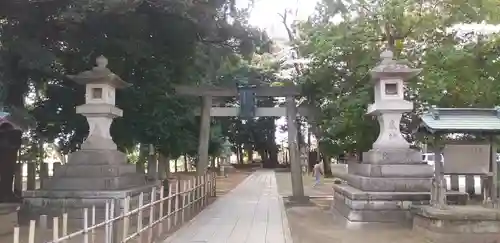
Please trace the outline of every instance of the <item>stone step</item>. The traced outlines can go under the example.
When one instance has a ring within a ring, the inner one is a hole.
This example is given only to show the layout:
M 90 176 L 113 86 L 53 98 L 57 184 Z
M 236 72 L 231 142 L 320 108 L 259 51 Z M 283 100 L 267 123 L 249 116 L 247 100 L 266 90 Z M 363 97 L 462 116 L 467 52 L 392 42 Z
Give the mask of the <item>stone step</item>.
M 62 214 L 67 213 L 68 220 L 68 224 L 81 228 L 84 224 L 84 208 L 66 208 L 46 207 L 41 208 L 30 208 L 30 210 L 22 210 L 19 212 L 20 218 L 19 224 L 23 225 L 27 225 L 30 220 L 35 220 L 39 223 L 40 215 L 47 215 L 47 224 L 48 228 L 52 228 L 52 222 L 54 217 L 58 217 L 61 225 L 62 221 Z M 98 223 L 104 221 L 106 216 L 105 208 L 95 208 L 95 221 Z M 88 212 L 88 225 L 91 226 L 92 224 L 92 208 L 87 206 Z M 147 220 L 149 217 L 149 209 L 144 209 L 142 212 L 143 216 L 143 220 Z M 135 222 L 137 219 L 137 213 L 130 216 L 130 222 Z M 123 213 L 122 209 L 117 209 L 114 216 L 116 216 Z M 155 208 L 155 213 L 159 212 Z
M 85 203 L 78 203 L 77 200 L 67 200 L 63 201 L 63 199 L 59 200 L 52 199 L 45 201 L 44 206 L 38 206 L 33 204 L 29 205 L 29 214 L 26 214 L 28 211 L 26 206 L 22 211 L 25 216 L 30 219 L 38 219 L 39 215 L 46 215 L 50 218 L 55 217 L 62 217 L 62 213 L 68 213 L 68 218 L 83 219 L 84 208 L 88 208 L 89 217 L 91 217 L 92 211 L 92 206 L 95 205 L 96 218 L 100 219 L 104 219 L 105 215 L 105 202 L 96 200 L 95 203 L 88 201 Z M 132 200 L 128 210 L 133 210 L 137 209 L 139 205 L 136 197 L 135 200 Z M 168 205 L 167 201 L 163 201 L 164 212 L 168 212 Z M 117 205 L 117 210 L 121 212 L 123 209 L 123 205 Z M 146 200 L 146 195 L 144 201 L 144 205 L 149 203 L 149 194 Z M 170 204 L 172 213 L 175 209 L 175 203 Z M 159 210 L 159 205 L 161 204 L 156 204 L 155 211 Z M 149 209 L 144 209 L 142 213 L 148 212 L 149 214 Z M 179 205 L 182 205 L 182 198 L 180 198 Z
M 97 178 L 89 177 L 55 177 L 42 179 L 43 190 L 116 190 L 129 188 L 129 187 L 145 185 L 147 183 L 145 174 L 133 173 L 128 174 L 124 174 L 118 177 L 95 177 Z
M 387 210 L 389 209 L 382 209 L 374 210 L 376 209 L 359 210 L 353 209 L 346 205 L 344 201 L 339 200 L 335 200 L 333 204 L 333 208 L 350 221 L 359 222 L 407 222 L 407 223 L 411 222 L 411 214 L 409 210 L 399 209 Z
M 106 164 L 103 165 L 91 164 L 86 165 L 82 164 L 67 164 L 54 168 L 54 177 L 118 177 L 123 175 L 135 173 L 136 171 L 136 166 L 129 164 L 112 165 Z
M 363 153 L 363 163 L 374 164 L 406 164 L 404 165 L 413 164 L 426 164 L 422 161 L 421 152 L 416 150 L 410 149 L 373 149 Z
M 417 178 L 401 177 L 397 178 L 395 177 L 391 178 L 377 177 L 368 177 L 351 174 L 347 174 L 344 179 L 346 180 L 348 185 L 363 191 L 386 192 L 425 192 L 431 190 L 431 178 Z
M 87 165 L 91 164 L 98 165 L 103 165 L 107 164 L 112 165 L 121 165 L 126 164 L 127 159 L 125 154 L 119 151 L 115 150 L 82 150 L 71 153 L 69 156 L 68 163 L 73 165 L 80 164 Z
M 89 199 L 89 198 L 81 199 L 83 198 L 29 198 L 23 206 L 20 212 L 21 218 L 24 220 L 19 224 L 28 224 L 31 219 L 36 220 L 40 219 L 40 215 L 47 215 L 48 226 L 50 229 L 53 216 L 54 217 L 58 217 L 61 223 L 63 213 L 68 213 L 68 223 L 73 226 L 79 227 L 83 227 L 83 214 L 84 208 L 88 209 L 89 224 L 92 217 L 92 205 L 96 206 L 95 210 L 96 214 L 96 222 L 102 222 L 105 218 L 105 205 L 106 199 L 100 198 Z M 129 211 L 138 208 L 139 195 L 136 195 L 131 198 L 130 202 Z M 121 214 L 124 207 L 124 199 L 117 199 L 115 215 Z M 143 215 L 143 223 L 148 222 L 149 213 L 149 209 L 147 208 L 142 211 Z M 150 201 L 150 197 L 149 193 L 144 193 L 144 204 L 148 204 Z M 130 224 L 134 224 L 137 220 L 137 215 L 136 213 L 130 216 Z M 163 201 L 163 209 L 165 215 L 168 211 L 168 201 Z M 158 216 L 160 204 L 156 204 L 155 209 L 155 217 Z M 175 204 L 171 202 L 171 212 L 175 211 Z M 179 205 L 182 205 L 182 198 L 178 198 L 180 199 Z M 155 197 L 158 198 L 159 194 Z M 188 214 L 190 211 L 186 211 Z
M 425 164 L 374 164 L 354 163 L 350 163 L 348 167 L 348 173 L 366 177 L 373 177 L 396 178 L 432 178 L 434 173 L 434 169 L 432 166 Z
M 383 191 L 377 192 L 363 191 L 346 184 L 333 184 L 334 195 L 341 194 L 346 200 L 347 204 L 352 205 L 356 204 L 359 202 L 373 202 L 373 207 L 376 207 L 378 203 L 383 207 L 393 207 L 392 202 L 398 202 L 400 206 L 408 205 L 408 202 L 430 202 L 430 191 L 426 192 L 389 192 Z M 453 191 L 446 191 L 446 197 L 449 204 L 465 205 L 468 198 L 468 194 L 463 192 Z M 388 204 L 382 204 L 385 202 L 391 202 Z M 353 206 L 351 207 L 355 208 L 357 207 Z

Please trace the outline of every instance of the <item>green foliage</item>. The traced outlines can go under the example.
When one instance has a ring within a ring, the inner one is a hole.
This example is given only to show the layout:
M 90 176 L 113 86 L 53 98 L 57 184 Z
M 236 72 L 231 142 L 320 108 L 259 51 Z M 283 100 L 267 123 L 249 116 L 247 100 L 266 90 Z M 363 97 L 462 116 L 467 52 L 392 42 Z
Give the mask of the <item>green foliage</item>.
M 24 107 L 24 96 L 35 92 L 37 97 L 32 106 L 32 112 L 38 123 L 35 133 L 49 141 L 58 141 L 65 152 L 76 149 L 86 136 L 88 128 L 83 117 L 74 113 L 76 106 L 84 103 L 84 88 L 65 78 L 69 74 L 75 74 L 92 68 L 96 57 L 102 54 L 109 59 L 109 68 L 124 80 L 134 85 L 117 93 L 117 106 L 124 110 L 124 117 L 115 120 L 111 131 L 115 141 L 123 150 L 135 150 L 138 144 L 155 144 L 162 154 L 174 156 L 196 153 L 199 121 L 191 112 L 200 104 L 197 99 L 176 96 L 173 87 L 177 84 L 219 83 L 225 78 L 219 74 L 235 71 L 229 67 L 247 64 L 255 52 L 263 54 L 270 49 L 270 41 L 266 34 L 248 25 L 246 10 L 234 10 L 234 0 L 193 1 L 175 0 L 145 1 L 86 1 L 54 0 L 50 1 L 1 1 L 0 9 L 0 78 L 7 88 L 8 94 L 6 102 L 9 106 Z M 223 132 L 214 131 L 210 148 L 212 154 L 217 153 Z
M 449 28 L 461 23 L 484 23 L 495 24 L 499 23 L 497 1 L 439 1 L 435 0 L 421 1 L 398 0 L 382 1 L 347 1 L 323 0 L 317 7 L 316 13 L 307 21 L 300 24 L 300 53 L 310 59 L 311 63 L 300 78 L 300 82 L 305 85 L 309 103 L 320 107 L 321 111 L 316 119 L 320 127 L 322 145 L 332 154 L 367 151 L 378 134 L 378 126 L 375 120 L 365 115 L 367 105 L 373 102 L 373 84 L 370 80 L 369 70 L 377 65 L 381 50 L 384 46 L 394 51 L 397 57 L 409 60 L 411 66 L 424 69 L 420 76 L 410 81 L 405 95 L 415 103 L 416 112 L 405 116 L 402 121 L 402 130 L 411 141 L 411 133 L 419 123 L 415 116 L 431 104 L 443 107 L 492 107 L 500 103 L 499 97 L 500 87 L 494 80 L 500 78 L 497 59 L 500 39 L 495 34 L 486 36 L 476 33 L 459 33 Z
M 239 153 L 249 149 L 259 152 L 262 158 L 266 158 L 276 150 L 275 137 L 275 125 L 276 117 L 258 117 L 244 121 L 237 117 L 219 117 L 215 122 L 220 125 L 223 136 L 228 138 L 232 145 L 232 151 Z M 280 65 L 271 54 L 267 53 L 260 54 L 256 52 L 250 60 L 246 60 L 242 57 L 234 56 L 229 57 L 222 67 L 218 70 L 217 77 L 217 82 L 222 86 L 234 87 L 237 80 L 244 78 L 251 84 L 266 86 L 284 81 L 276 75 Z M 274 107 L 277 103 L 275 99 L 270 97 L 257 97 L 257 107 Z M 234 98 L 229 98 L 219 101 L 227 106 L 238 106 L 238 100 Z

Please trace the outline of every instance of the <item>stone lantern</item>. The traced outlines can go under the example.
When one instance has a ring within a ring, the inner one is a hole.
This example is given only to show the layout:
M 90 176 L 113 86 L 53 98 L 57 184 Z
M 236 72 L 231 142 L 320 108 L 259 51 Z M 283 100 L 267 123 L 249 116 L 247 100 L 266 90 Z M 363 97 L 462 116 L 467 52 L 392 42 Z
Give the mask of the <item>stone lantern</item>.
M 231 149 L 232 144 L 231 144 L 227 138 L 226 138 L 223 144 L 222 145 L 224 157 L 227 157 L 231 155 L 232 154 Z
M 399 61 L 394 60 L 392 52 L 384 51 L 381 55 L 381 63 L 370 71 L 375 83 L 375 98 L 374 103 L 368 106 L 367 114 L 377 117 L 380 127 L 380 133 L 371 150 L 363 153 L 362 161 L 349 161 L 347 174 L 343 171 L 332 171 L 335 177 L 344 179 L 346 183 L 333 185 L 335 199 L 332 207 L 337 218 L 345 220 L 347 227 L 364 227 L 365 223 L 391 223 L 395 226 L 405 225 L 411 221 L 410 205 L 415 204 L 419 205 L 428 203 L 430 198 L 431 180 L 434 172 L 432 166 L 425 164 L 422 160 L 420 151 L 411 149 L 408 142 L 404 139 L 400 132 L 400 121 L 403 113 L 413 111 L 413 103 L 404 100 L 404 86 L 406 81 L 419 73 L 421 69 L 413 69 Z
M 108 61 L 103 55 L 96 59 L 97 66 L 89 71 L 85 71 L 77 75 L 73 75 L 67 76 L 75 82 L 86 86 L 85 104 L 81 105 L 76 108 L 76 113 L 86 116 L 89 127 L 89 135 L 82 145 L 81 149 L 114 150 L 117 148 L 110 135 L 110 129 L 113 119 L 123 115 L 123 111 L 115 106 L 115 99 L 116 89 L 126 88 L 132 85 L 124 81 L 119 77 L 110 71 L 107 67 Z
M 222 147 L 222 154 L 221 152 L 222 158 L 220 166 L 220 174 L 223 176 L 227 177 L 227 172 L 226 167 L 229 167 L 230 165 L 230 160 L 232 152 L 231 151 L 231 147 L 232 145 L 226 137 L 224 144 L 223 142 Z
M 414 69 L 393 59 L 393 53 L 390 51 L 384 51 L 381 55 L 381 61 L 378 66 L 371 70 L 372 77 L 375 81 L 374 90 L 375 98 L 374 103 L 368 106 L 367 114 L 377 116 L 380 128 L 379 136 L 373 145 L 373 149 L 382 149 L 386 148 L 397 149 L 404 149 L 409 148 L 409 144 L 402 136 L 400 130 L 400 124 L 402 113 L 413 111 L 413 103 L 404 99 L 404 93 L 405 81 L 419 74 L 422 69 Z
M 127 155 L 119 151 L 110 134 L 110 127 L 114 118 L 122 116 L 123 111 L 115 106 L 115 90 L 131 86 L 107 68 L 107 59 L 102 56 L 97 59 L 97 66 L 90 70 L 79 74 L 67 76 L 79 84 L 85 85 L 86 89 L 85 104 L 78 106 L 76 112 L 86 117 L 89 125 L 89 133 L 80 150 L 71 153 L 67 163 L 55 168 L 53 176 L 42 180 L 40 189 L 23 192 L 24 202 L 24 210 L 28 210 L 29 214 L 33 214 L 58 215 L 62 212 L 95 206 L 99 210 L 104 210 L 106 203 L 112 200 L 122 200 L 128 196 L 137 201 L 140 193 L 144 193 L 147 198 L 153 187 L 159 187 L 161 181 L 147 181 L 145 175 L 137 171 L 135 165 L 127 163 Z M 81 223 L 81 214 L 70 214 L 70 219 Z M 102 215 L 97 215 L 99 220 L 103 219 Z

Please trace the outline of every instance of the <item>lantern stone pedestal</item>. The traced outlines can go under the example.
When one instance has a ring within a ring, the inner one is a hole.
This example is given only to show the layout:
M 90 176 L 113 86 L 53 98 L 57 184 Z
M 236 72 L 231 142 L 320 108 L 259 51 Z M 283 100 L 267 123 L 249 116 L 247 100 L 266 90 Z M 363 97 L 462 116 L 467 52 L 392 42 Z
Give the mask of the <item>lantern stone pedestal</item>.
M 420 152 L 409 149 L 399 149 L 395 150 L 383 149 L 377 149 L 364 153 L 362 163 L 349 163 L 347 173 L 338 173 L 334 175 L 345 180 L 346 184 L 337 184 L 333 185 L 334 193 L 334 201 L 332 207 L 337 218 L 344 222 L 348 228 L 364 228 L 374 226 L 376 227 L 389 224 L 391 227 L 398 226 L 410 227 L 411 223 L 410 205 L 423 205 L 429 203 L 430 197 L 431 180 L 433 173 L 433 168 L 422 162 Z
M 161 186 L 161 181 L 147 181 L 145 174 L 137 172 L 135 165 L 127 164 L 126 155 L 118 150 L 109 133 L 110 126 L 114 118 L 122 116 L 123 111 L 115 106 L 115 89 L 127 87 L 129 85 L 106 68 L 107 61 L 103 56 L 97 59 L 97 67 L 75 76 L 69 76 L 76 82 L 86 86 L 86 103 L 77 107 L 76 112 L 86 117 L 89 124 L 89 135 L 82 145 L 80 150 L 70 154 L 68 162 L 56 168 L 53 177 L 44 179 L 41 183 L 43 187 L 37 190 L 23 192 L 24 203 L 21 213 L 26 214 L 28 219 L 42 214 L 50 216 L 59 216 L 66 211 L 70 220 L 79 224 L 83 223 L 83 208 L 90 208 L 96 205 L 96 216 L 98 220 L 104 219 L 105 202 L 115 201 L 115 215 L 118 215 L 123 208 L 123 199 L 130 195 L 132 207 L 136 207 L 141 192 L 145 193 L 146 202 L 153 187 Z

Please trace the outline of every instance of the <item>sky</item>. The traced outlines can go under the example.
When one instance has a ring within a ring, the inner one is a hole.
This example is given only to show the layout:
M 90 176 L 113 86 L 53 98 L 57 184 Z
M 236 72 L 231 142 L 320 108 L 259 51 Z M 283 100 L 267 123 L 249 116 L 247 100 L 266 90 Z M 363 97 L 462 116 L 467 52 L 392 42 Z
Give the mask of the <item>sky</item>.
M 291 9 L 294 16 L 297 9 L 297 18 L 290 16 L 290 20 L 294 19 L 297 20 L 306 20 L 314 11 L 316 4 L 319 0 L 254 0 L 254 6 L 251 12 L 249 22 L 252 25 L 260 28 L 266 31 L 272 39 L 280 39 L 287 38 L 286 32 L 279 14 L 283 14 L 286 9 Z M 247 7 L 249 0 L 237 0 L 237 8 Z
M 288 20 L 290 24 L 293 20 L 306 20 L 314 11 L 316 4 L 319 0 L 254 0 L 254 5 L 251 11 L 249 21 L 250 24 L 266 31 L 269 36 L 274 40 L 288 40 L 286 30 L 282 22 L 282 17 L 278 14 L 283 14 L 287 10 L 291 10 L 291 14 L 288 15 Z M 286 123 L 285 117 L 282 117 L 276 121 L 278 128 L 276 132 L 276 142 L 279 144 L 288 144 L 286 140 L 287 136 L 287 132 L 281 132 L 280 126 Z M 248 6 L 249 0 L 236 0 L 237 8 L 243 8 Z
M 293 20 L 306 20 L 309 16 L 313 14 L 316 4 L 321 0 L 254 0 L 254 5 L 251 11 L 250 16 L 249 23 L 254 26 L 266 31 L 273 40 L 286 40 L 288 39 L 286 31 L 282 22 L 282 17 L 278 14 L 283 14 L 287 10 L 291 10 L 292 15 L 288 15 L 290 24 Z M 469 31 L 473 30 L 488 33 L 500 31 L 500 26 L 487 25 L 481 24 L 467 24 L 465 25 L 459 25 L 454 27 L 464 31 Z M 280 144 L 287 138 L 287 134 L 279 131 L 281 130 L 277 128 L 276 137 L 276 142 Z M 250 0 L 237 0 L 237 8 L 243 8 L 247 6 Z M 277 120 L 277 126 L 283 125 L 286 121 L 284 117 Z

